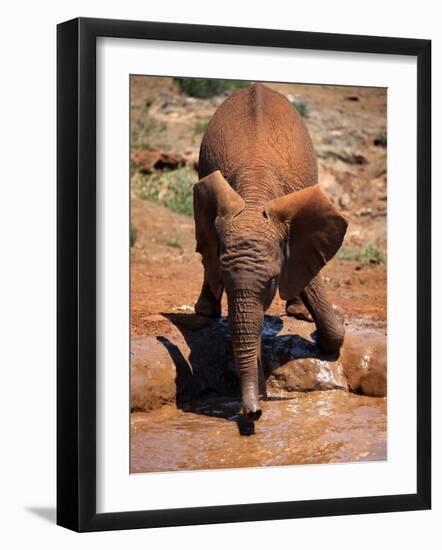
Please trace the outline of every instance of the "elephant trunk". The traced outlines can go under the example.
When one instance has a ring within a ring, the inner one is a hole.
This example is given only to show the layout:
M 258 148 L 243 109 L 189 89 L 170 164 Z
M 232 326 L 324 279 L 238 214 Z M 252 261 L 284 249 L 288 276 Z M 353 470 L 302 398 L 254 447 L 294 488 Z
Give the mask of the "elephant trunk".
M 264 313 L 263 306 L 258 296 L 249 290 L 236 290 L 233 294 L 228 296 L 229 319 L 235 363 L 240 372 L 242 399 L 242 411 L 249 419 L 256 420 L 261 416 L 261 410 L 259 400 L 258 348 L 264 319 Z

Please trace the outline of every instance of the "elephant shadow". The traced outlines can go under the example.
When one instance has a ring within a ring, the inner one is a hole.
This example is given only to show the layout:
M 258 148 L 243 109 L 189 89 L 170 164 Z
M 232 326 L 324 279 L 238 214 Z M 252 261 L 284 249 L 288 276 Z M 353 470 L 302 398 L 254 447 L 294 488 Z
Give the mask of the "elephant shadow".
M 254 423 L 244 418 L 240 413 L 241 400 L 239 378 L 233 358 L 228 322 L 225 317 L 214 319 L 193 314 L 179 313 L 163 313 L 163 316 L 175 325 L 181 333 L 188 349 L 182 350 L 167 337 L 157 335 L 157 340 L 165 347 L 174 363 L 176 372 L 176 406 L 186 412 L 221 418 L 236 422 L 241 435 L 249 435 L 254 433 Z M 262 335 L 262 348 L 263 370 L 266 379 L 278 367 L 296 358 L 318 357 L 319 353 L 314 334 L 310 334 L 312 341 L 297 334 L 278 335 L 284 325 L 280 317 L 266 315 Z M 291 399 L 284 397 L 266 397 L 267 401 Z

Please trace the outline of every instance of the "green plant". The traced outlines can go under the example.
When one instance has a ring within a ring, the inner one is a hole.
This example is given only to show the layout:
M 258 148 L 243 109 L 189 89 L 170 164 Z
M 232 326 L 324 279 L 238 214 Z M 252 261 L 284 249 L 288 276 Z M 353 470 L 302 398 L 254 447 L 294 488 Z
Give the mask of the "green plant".
M 175 230 L 175 234 L 174 238 L 171 239 L 166 241 L 167 246 L 174 248 L 181 249 L 182 249 L 182 245 L 181 240 L 179 234 L 177 230 Z
M 165 197 L 164 203 L 166 207 L 173 211 L 184 214 L 189 216 L 193 216 L 193 193 L 194 177 L 187 171 L 183 171 L 175 175 L 177 176 L 169 181 L 168 189 L 169 193 Z
M 387 135 L 386 131 L 382 131 L 374 140 L 374 145 L 379 146 L 386 147 L 387 145 Z
M 166 128 L 166 124 L 162 121 L 158 121 L 151 117 L 146 117 L 146 118 L 138 120 L 137 123 L 133 124 L 131 130 L 131 149 L 150 149 L 154 140 L 159 138 L 159 137 Z
M 293 100 L 292 104 L 298 112 L 303 118 L 308 118 L 309 110 L 308 104 L 303 99 Z
M 196 135 L 203 133 L 206 129 L 208 125 L 209 121 L 205 120 L 198 120 L 194 123 L 193 128 L 193 134 Z
M 166 152 L 171 151 L 171 146 L 169 143 L 165 142 L 160 142 L 156 143 L 156 145 L 157 148 L 162 150 Z
M 374 245 L 367 243 L 363 249 L 359 248 L 349 248 L 343 247 L 338 251 L 337 256 L 342 259 L 347 260 L 354 260 L 361 261 L 368 264 L 369 263 L 379 265 L 383 265 L 386 263 L 386 259 L 380 248 L 376 245 Z
M 130 227 L 130 244 L 131 248 L 134 246 L 137 239 L 137 235 L 138 233 L 136 228 L 131 224 Z
M 175 78 L 181 92 L 187 96 L 199 98 L 211 98 L 215 96 L 241 88 L 247 87 L 250 83 L 248 81 L 213 79 L 185 78 Z
M 364 251 L 363 258 L 367 262 L 376 264 L 377 265 L 383 265 L 386 263 L 386 259 L 380 248 L 377 245 L 367 244 Z
M 193 216 L 193 186 L 196 179 L 194 172 L 188 167 L 183 167 L 176 170 L 170 171 L 156 171 L 151 174 L 144 175 L 137 171 L 132 177 L 131 182 L 132 192 L 139 198 L 162 204 L 171 210 L 180 213 L 190 216 Z
M 161 190 L 161 182 L 158 176 L 158 173 L 155 173 L 144 176 L 139 172 L 135 172 L 131 179 L 131 184 L 132 190 L 135 194 L 139 198 L 153 202 L 159 202 L 159 194 Z

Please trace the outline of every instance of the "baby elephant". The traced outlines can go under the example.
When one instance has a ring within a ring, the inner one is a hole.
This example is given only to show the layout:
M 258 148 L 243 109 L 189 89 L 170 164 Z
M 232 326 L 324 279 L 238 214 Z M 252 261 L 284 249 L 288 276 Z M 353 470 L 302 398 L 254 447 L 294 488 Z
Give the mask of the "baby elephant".
M 344 338 L 344 328 L 328 300 L 317 274 L 341 247 L 348 223 L 319 188 L 316 158 L 308 131 L 300 115 L 284 96 L 258 83 L 231 95 L 218 109 L 209 123 L 201 144 L 199 160 L 199 181 L 194 187 L 194 205 L 197 251 L 201 253 L 204 270 L 203 288 L 195 307 L 196 314 L 219 317 L 221 297 L 225 288 L 228 300 L 228 314 L 235 361 L 241 377 L 242 413 L 252 420 L 257 420 L 261 414 L 259 397 L 260 339 L 266 309 L 270 306 L 278 287 L 281 298 L 286 300 L 288 313 L 304 304 L 316 324 L 319 347 L 325 352 L 339 352 Z

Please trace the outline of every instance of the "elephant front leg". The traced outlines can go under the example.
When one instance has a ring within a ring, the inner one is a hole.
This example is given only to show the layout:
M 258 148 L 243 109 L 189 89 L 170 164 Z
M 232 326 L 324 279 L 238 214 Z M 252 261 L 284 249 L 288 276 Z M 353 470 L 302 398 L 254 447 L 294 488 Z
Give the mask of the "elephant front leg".
M 200 295 L 195 305 L 195 312 L 200 315 L 211 317 L 221 317 L 221 298 L 217 299 L 213 294 L 207 282 L 204 282 Z
M 318 344 L 321 350 L 326 353 L 339 353 L 344 340 L 345 332 L 342 315 L 337 308 L 330 303 L 327 297 L 322 283 L 317 276 L 307 286 L 301 294 L 301 298 L 316 324 L 318 336 Z

